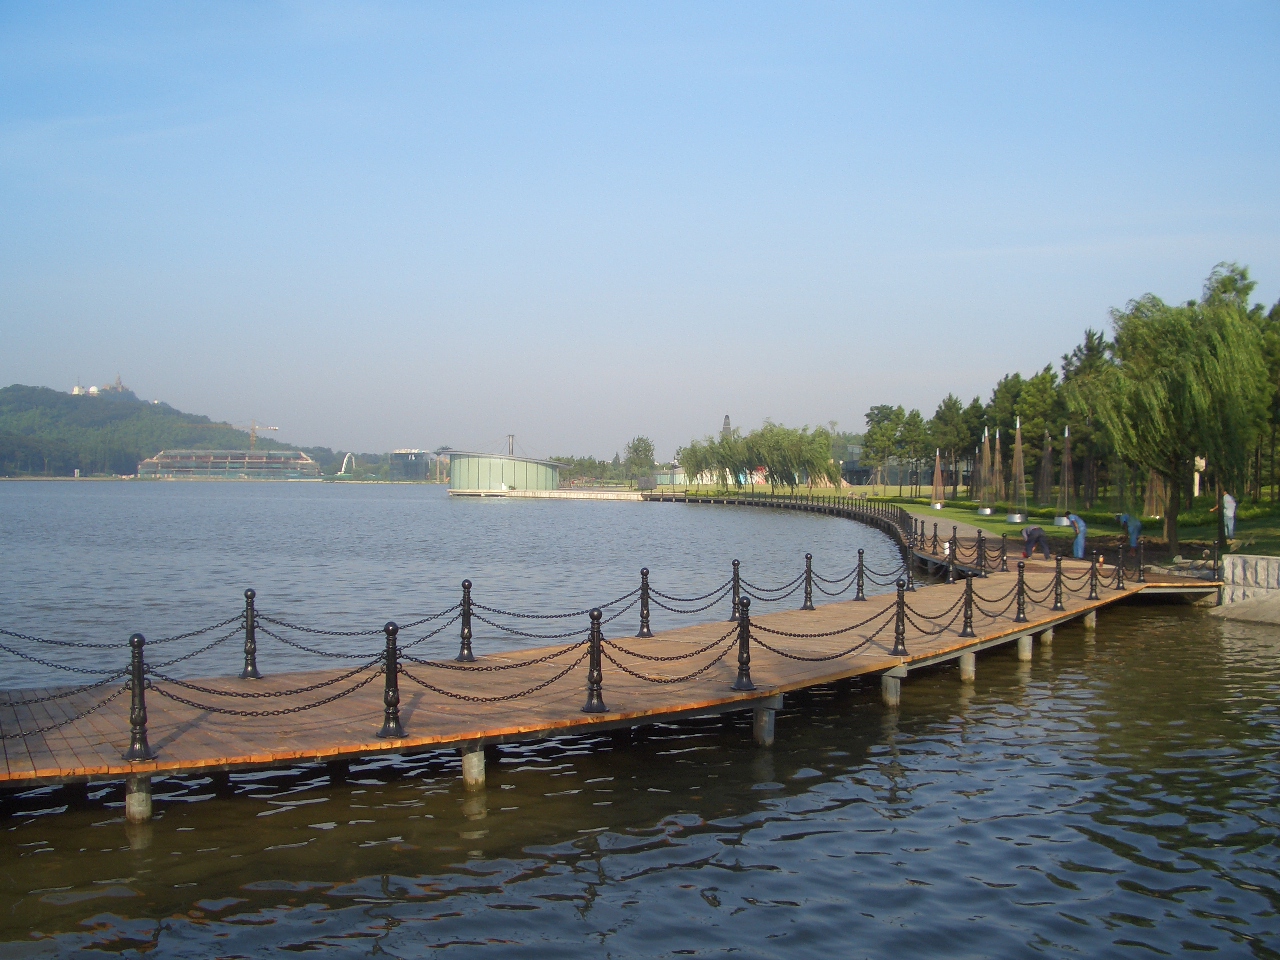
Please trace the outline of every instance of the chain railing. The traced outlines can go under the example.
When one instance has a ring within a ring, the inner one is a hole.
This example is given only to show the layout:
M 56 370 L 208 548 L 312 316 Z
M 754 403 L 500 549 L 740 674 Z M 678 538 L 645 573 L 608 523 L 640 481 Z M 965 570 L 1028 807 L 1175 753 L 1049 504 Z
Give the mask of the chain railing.
M 300 623 L 258 610 L 256 592 L 246 589 L 244 611 L 210 625 L 150 642 L 139 633 L 130 637 L 128 666 L 92 666 L 55 660 L 53 650 L 91 650 L 100 663 L 102 652 L 121 649 L 119 644 L 34 636 L 0 628 L 0 651 L 51 670 L 92 678 L 79 684 L 9 701 L 7 707 L 20 708 L 65 701 L 66 718 L 0 731 L 3 740 L 41 734 L 78 721 L 130 693 L 130 744 L 124 759 L 138 761 L 155 758 L 147 737 L 146 692 L 203 713 L 246 718 L 283 717 L 311 711 L 357 693 L 382 677 L 384 717 L 380 737 L 404 738 L 399 688 L 401 678 L 429 692 L 468 703 L 493 705 L 533 696 L 587 666 L 585 713 L 605 713 L 604 669 L 647 684 L 672 685 L 703 678 L 737 650 L 735 691 L 752 692 L 751 643 L 779 658 L 811 663 L 836 661 L 873 648 L 904 659 L 912 643 L 950 633 L 962 638 L 976 637 L 977 621 L 999 621 L 1028 622 L 1027 608 L 1064 611 L 1063 593 L 1099 600 L 1102 590 L 1125 591 L 1128 568 L 1123 547 L 1110 570 L 1096 552 L 1085 570 L 1065 573 L 1059 556 L 1051 579 L 1037 587 L 1027 583 L 1025 562 L 1018 562 L 1016 584 L 991 597 L 975 587 L 987 574 L 1008 571 L 1008 540 L 991 541 L 983 534 L 965 543 L 954 526 L 947 540 L 899 507 L 835 497 L 795 497 L 777 505 L 870 521 L 894 538 L 905 553 L 897 569 L 868 568 L 862 549 L 855 567 L 833 578 L 815 569 L 808 553 L 801 573 L 779 586 L 762 585 L 743 576 L 742 565 L 735 559 L 730 578 L 692 597 L 659 589 L 644 567 L 637 587 L 599 606 L 561 613 L 531 613 L 476 602 L 471 581 L 463 581 L 461 601 L 399 626 L 392 620 L 379 629 L 331 629 Z M 813 589 L 831 598 L 855 589 L 854 600 L 866 602 L 866 585 L 897 587 L 894 601 L 870 615 L 818 631 L 786 630 L 752 620 L 752 603 L 779 603 L 804 590 L 800 611 L 813 611 Z M 651 627 L 653 607 L 671 616 L 696 616 L 729 599 L 732 625 L 720 635 L 689 650 L 670 651 Z M 260 670 L 260 637 L 310 656 L 349 663 L 337 672 L 277 690 Z M 911 550 L 946 559 L 949 584 L 960 574 L 964 584 L 954 600 L 932 613 L 911 601 Z M 215 650 L 243 635 L 243 670 L 225 684 L 181 678 L 172 669 Z M 509 638 L 570 642 L 520 659 L 503 660 L 475 653 L 473 627 L 476 621 Z M 410 651 L 459 624 L 459 652 L 451 659 L 416 655 Z M 513 675 L 511 671 L 551 672 L 513 690 L 494 693 L 475 686 L 473 678 Z M 621 640 L 618 627 L 604 631 L 639 606 L 639 636 L 658 644 L 642 650 Z M 146 661 L 146 649 L 211 636 L 206 642 L 153 664 Z M 817 649 L 809 642 L 848 637 L 837 649 Z M 1145 574 L 1140 540 L 1132 570 L 1140 582 Z M 429 681 L 422 671 L 433 670 L 456 681 L 448 685 Z M 514 624 L 564 624 L 548 633 Z M 401 632 L 421 629 L 421 635 L 401 644 Z M 679 673 L 665 674 L 661 665 L 689 665 Z M 382 650 L 361 642 L 383 634 Z M 16 645 L 50 649 L 48 657 Z M 341 641 L 343 649 L 326 649 L 325 640 Z

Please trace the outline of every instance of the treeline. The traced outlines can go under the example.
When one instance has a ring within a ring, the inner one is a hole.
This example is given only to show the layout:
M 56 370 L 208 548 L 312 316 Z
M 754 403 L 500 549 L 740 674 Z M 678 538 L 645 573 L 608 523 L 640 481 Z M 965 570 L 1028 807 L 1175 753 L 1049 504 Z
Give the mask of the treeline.
M 1280 302 L 1270 308 L 1249 302 L 1255 285 L 1244 266 L 1220 263 L 1206 280 L 1200 300 L 1169 305 L 1151 293 L 1111 312 L 1112 334 L 1087 329 L 1082 343 L 1062 358 L 1060 371 L 1050 365 L 1026 380 L 1016 373 L 1001 378 L 985 405 L 977 396 L 967 405 L 949 393 L 929 420 L 900 406 L 876 405 L 867 414 L 862 463 L 882 473 L 891 462 L 918 479 L 930 473 L 937 450 L 942 452 L 943 472 L 953 499 L 967 479 L 970 496 L 1012 500 L 1021 480 L 1035 503 L 1048 504 L 1058 494 L 1090 508 L 1107 495 L 1118 509 L 1141 510 L 1144 500 L 1165 518 L 1165 537 L 1176 552 L 1178 513 L 1190 503 L 1198 458 L 1204 462 L 1204 479 L 1215 491 L 1226 490 L 1238 499 L 1276 497 L 1276 441 L 1280 418 Z M 1015 432 L 1019 423 L 1024 444 L 1021 476 L 1012 475 Z M 981 470 L 986 456 L 991 458 L 986 477 Z
M 140 462 L 164 449 L 249 449 L 250 433 L 199 415 L 183 413 L 164 403 L 146 403 L 128 390 L 106 390 L 94 396 L 73 395 L 43 387 L 13 385 L 0 389 L 0 476 L 72 476 L 78 468 L 82 475 L 134 475 Z M 346 452 L 323 447 L 292 447 L 260 436 L 255 444 L 262 449 L 300 449 L 318 462 L 325 474 L 337 474 Z M 386 458 L 365 454 L 356 459 L 370 465 Z
M 637 436 L 627 444 L 623 453 L 615 455 L 612 461 L 599 460 L 593 457 L 553 456 L 548 459 L 560 464 L 560 481 L 567 483 L 586 481 L 610 484 L 627 483 L 651 476 L 655 468 L 653 443 L 647 436 Z
M 839 463 L 833 457 L 833 433 L 825 428 L 790 428 L 767 421 L 762 427 L 743 436 L 739 430 L 716 437 L 710 436 L 678 449 L 676 458 L 690 483 L 705 479 L 713 483 L 732 484 L 739 487 L 752 482 L 752 476 L 761 473 L 774 490 L 780 486 L 793 490 L 802 484 L 838 484 L 841 478 Z

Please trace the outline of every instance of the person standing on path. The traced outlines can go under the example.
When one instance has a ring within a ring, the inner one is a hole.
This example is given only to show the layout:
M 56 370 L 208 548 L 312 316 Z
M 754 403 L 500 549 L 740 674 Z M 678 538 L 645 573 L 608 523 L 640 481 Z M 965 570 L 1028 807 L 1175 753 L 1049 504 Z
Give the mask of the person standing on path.
M 1023 558 L 1030 558 L 1037 548 L 1042 549 L 1045 561 L 1051 559 L 1048 539 L 1043 529 L 1038 526 L 1030 526 L 1021 530 L 1024 542 Z
M 1236 515 L 1237 501 L 1229 492 L 1224 491 L 1221 499 L 1224 533 L 1227 540 L 1234 539 L 1234 528 Z M 1215 505 L 1210 512 L 1216 512 L 1219 506 Z
M 1077 559 L 1084 559 L 1085 550 L 1086 525 L 1081 517 L 1071 512 L 1067 517 L 1075 534 L 1075 538 L 1073 544 L 1073 557 Z

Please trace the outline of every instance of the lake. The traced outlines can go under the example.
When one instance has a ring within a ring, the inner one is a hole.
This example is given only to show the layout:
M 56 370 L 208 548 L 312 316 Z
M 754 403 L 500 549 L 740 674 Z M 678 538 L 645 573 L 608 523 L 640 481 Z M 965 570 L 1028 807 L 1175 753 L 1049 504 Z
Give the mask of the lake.
M 649 727 L 633 738 L 575 737 L 500 748 L 482 795 L 464 793 L 454 753 L 368 760 L 335 784 L 322 765 L 233 775 L 229 791 L 200 778 L 156 781 L 156 819 L 126 828 L 120 783 L 95 785 L 88 803 L 57 787 L 4 796 L 0 957 L 119 954 L 159 957 L 264 956 L 323 950 L 326 956 L 662 957 L 737 954 L 751 957 L 1280 956 L 1278 630 L 1219 621 L 1190 606 L 1133 606 L 1103 611 L 1096 635 L 1068 625 L 1026 665 L 1006 649 L 979 655 L 977 683 L 962 685 L 954 667 L 920 671 L 904 682 L 900 710 L 886 710 L 873 683 L 845 683 L 788 696 L 772 749 L 753 746 L 748 714 Z M 251 483 L 2 483 L 0 489 L 4 565 L 0 626 L 16 631 L 97 640 L 177 632 L 234 615 L 246 585 L 258 589 L 262 608 L 310 623 L 354 629 L 437 611 L 455 601 L 462 576 L 493 606 L 541 612 L 572 611 L 630 591 L 643 564 L 670 593 L 701 593 L 724 581 L 733 556 L 761 584 L 790 581 L 811 551 L 817 570 L 842 575 L 865 548 L 869 565 L 891 567 L 897 555 L 885 536 L 844 520 L 784 512 L 667 504 L 447 500 L 439 488 Z M 7 685 L 21 687 L 26 665 L 11 665 Z

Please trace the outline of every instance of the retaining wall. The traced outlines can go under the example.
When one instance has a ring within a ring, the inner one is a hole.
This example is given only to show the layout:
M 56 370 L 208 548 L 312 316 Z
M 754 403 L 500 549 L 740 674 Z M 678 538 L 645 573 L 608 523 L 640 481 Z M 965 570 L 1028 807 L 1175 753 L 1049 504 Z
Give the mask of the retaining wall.
M 1222 603 L 1231 603 L 1266 596 L 1280 596 L 1280 557 L 1229 554 L 1223 557 L 1223 586 Z

